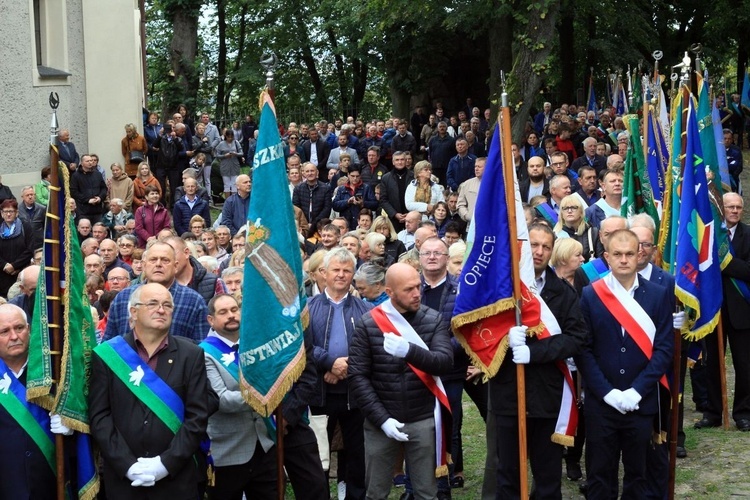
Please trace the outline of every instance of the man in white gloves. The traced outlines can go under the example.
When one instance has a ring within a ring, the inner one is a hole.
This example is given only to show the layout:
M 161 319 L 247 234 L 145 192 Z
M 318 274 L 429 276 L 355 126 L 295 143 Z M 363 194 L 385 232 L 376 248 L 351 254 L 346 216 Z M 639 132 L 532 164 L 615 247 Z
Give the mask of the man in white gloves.
M 648 485 L 647 472 L 647 454 L 651 443 L 655 417 L 659 411 L 657 396 L 660 382 L 666 383 L 665 375 L 670 367 L 674 345 L 672 332 L 674 299 L 667 289 L 637 274 L 640 239 L 630 230 L 618 230 L 611 235 L 605 256 L 611 267 L 611 274 L 584 288 L 581 300 L 581 309 L 590 333 L 582 354 L 575 358 L 586 388 L 585 408 L 588 493 L 589 498 L 618 498 L 618 468 L 621 454 L 624 467 L 622 498 L 646 498 Z
M 398 263 L 391 266 L 386 273 L 386 292 L 390 299 L 364 315 L 356 327 L 349 350 L 349 378 L 350 390 L 365 417 L 364 432 L 366 463 L 367 499 L 387 499 L 392 483 L 393 465 L 400 449 L 404 447 L 415 498 L 437 498 L 436 473 L 443 476 L 448 473 L 445 453 L 449 444 L 444 437 L 450 436 L 446 414 L 448 401 L 438 376 L 449 372 L 452 367 L 453 355 L 446 323 L 442 321 L 438 312 L 421 304 L 421 283 L 419 274 L 410 265 Z
M 508 333 L 509 348 L 496 375 L 489 381 L 490 405 L 495 426 L 488 425 L 488 434 L 494 430 L 497 460 L 496 466 L 497 498 L 517 498 L 520 494 L 517 393 L 517 365 L 525 364 L 527 446 L 535 487 L 535 497 L 541 499 L 559 498 L 561 487 L 563 444 L 573 445 L 572 435 L 564 435 L 570 426 L 560 424 L 571 419 L 571 404 L 564 405 L 563 401 L 573 402 L 575 397 L 566 379 L 567 366 L 564 361 L 580 352 L 586 339 L 586 331 L 574 289 L 556 275 L 548 265 L 556 237 L 547 224 L 532 224 L 529 228 L 529 240 L 533 261 L 537 293 L 547 306 L 552 317 L 543 318 L 548 334 L 541 332 L 529 337 L 525 326 L 511 328 Z
M 203 350 L 189 340 L 169 334 L 174 308 L 173 299 L 168 289 L 156 282 L 139 286 L 130 296 L 128 306 L 132 331 L 119 333 L 116 337 L 100 345 L 94 350 L 89 398 L 91 433 L 98 443 L 103 457 L 103 474 L 107 497 L 111 499 L 158 499 L 195 498 L 198 493 L 199 471 L 194 456 L 199 450 L 200 440 L 206 431 L 209 411 L 208 385 Z

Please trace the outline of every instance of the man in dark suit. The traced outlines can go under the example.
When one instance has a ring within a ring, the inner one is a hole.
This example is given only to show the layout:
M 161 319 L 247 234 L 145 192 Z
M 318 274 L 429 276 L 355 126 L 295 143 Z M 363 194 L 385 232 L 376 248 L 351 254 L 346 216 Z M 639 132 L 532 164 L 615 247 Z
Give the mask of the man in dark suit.
M 58 132 L 58 143 L 59 159 L 65 163 L 70 168 L 71 172 L 75 170 L 80 162 L 80 158 L 74 144 L 70 140 L 70 134 L 67 129 L 63 129 Z
M 48 460 L 54 460 L 54 433 L 73 434 L 71 430 L 61 424 L 59 415 L 49 416 L 47 411 L 32 403 L 26 403 L 26 381 L 30 330 L 26 315 L 22 309 L 13 304 L 2 304 L 0 308 L 0 427 L 4 436 L 0 440 L 0 499 L 43 499 L 56 497 L 56 484 L 55 471 Z M 25 419 L 40 427 L 38 435 L 30 432 L 32 426 L 18 424 Z M 47 449 L 51 456 L 46 457 L 40 442 L 47 445 Z
M 585 154 L 572 162 L 571 168 L 575 173 L 579 173 L 580 168 L 584 166 L 588 166 L 595 169 L 597 175 L 607 168 L 606 162 L 606 158 L 596 154 L 597 139 L 592 137 L 588 137 L 582 141 Z
M 750 431 L 750 325 L 747 314 L 748 299 L 741 294 L 737 286 L 746 290 L 750 282 L 750 226 L 741 222 L 743 207 L 743 199 L 738 193 L 725 193 L 723 199 L 726 223 L 734 256 L 732 260 L 722 272 L 722 281 L 724 298 L 722 306 L 722 321 L 725 337 L 731 350 L 735 373 L 734 402 L 731 415 L 740 431 Z M 725 361 L 718 356 L 717 334 L 715 331 L 706 337 L 706 361 L 708 373 L 708 395 L 709 403 L 702 420 L 695 424 L 695 428 L 718 427 L 722 422 L 722 398 L 719 369 L 719 364 Z
M 405 194 L 406 188 L 414 177 L 413 171 L 406 168 L 405 156 L 402 151 L 393 154 L 392 160 L 394 169 L 382 176 L 380 199 L 380 208 L 386 212 L 397 232 L 405 228 L 404 224 L 408 211 L 405 204 Z
M 544 173 L 545 165 L 545 161 L 542 157 L 536 156 L 527 160 L 527 168 L 528 176 L 519 182 L 519 188 L 521 199 L 524 203 L 528 203 L 531 198 L 538 195 L 549 197 L 550 193 L 549 186 L 549 182 Z
M 552 335 L 545 338 L 528 337 L 525 326 L 511 328 L 509 334 L 509 350 L 496 376 L 490 379 L 490 407 L 495 417 L 495 437 L 497 444 L 497 498 L 518 498 L 519 480 L 516 364 L 525 364 L 528 444 L 537 498 L 559 498 L 563 447 L 550 439 L 556 431 L 565 382 L 564 376 L 557 363 L 579 353 L 584 344 L 587 333 L 579 309 L 578 298 L 574 289 L 560 279 L 548 265 L 551 256 L 555 235 L 546 224 L 534 224 L 528 229 L 538 293 L 548 306 L 560 328 L 553 332 L 553 325 L 547 325 Z
M 615 232 L 610 237 L 605 256 L 611 267 L 611 273 L 583 289 L 581 310 L 590 334 L 582 353 L 576 357 L 576 364 L 587 388 L 585 407 L 589 498 L 618 497 L 618 470 L 621 453 L 624 467 L 623 498 L 645 498 L 647 483 L 647 453 L 651 444 L 654 420 L 659 410 L 658 398 L 659 382 L 669 369 L 673 348 L 671 300 L 665 288 L 638 276 L 639 238 L 631 231 L 623 229 Z
M 199 450 L 200 441 L 206 431 L 209 412 L 208 384 L 203 351 L 189 340 L 169 334 L 174 304 L 170 291 L 159 283 L 149 283 L 138 288 L 130 295 L 129 306 L 132 331 L 99 345 L 94 351 L 89 399 L 91 432 L 102 450 L 104 478 L 108 499 L 153 499 L 198 498 L 199 472 L 194 456 Z M 165 411 L 152 403 L 153 399 L 160 399 L 169 408 Z
M 306 159 L 317 167 L 319 174 L 319 180 L 327 184 L 328 180 L 328 173 L 327 164 L 330 148 L 326 141 L 319 137 L 318 131 L 313 126 L 309 131 L 309 140 L 302 143 L 302 147 Z

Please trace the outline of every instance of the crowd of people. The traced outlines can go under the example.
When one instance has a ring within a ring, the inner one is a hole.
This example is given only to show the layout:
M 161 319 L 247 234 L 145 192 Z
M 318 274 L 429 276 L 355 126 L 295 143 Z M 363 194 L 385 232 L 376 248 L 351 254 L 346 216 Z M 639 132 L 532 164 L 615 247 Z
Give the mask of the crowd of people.
M 593 499 L 617 497 L 620 452 L 625 471 L 621 492 L 628 498 L 666 495 L 667 446 L 651 444 L 654 417 L 663 412 L 658 381 L 672 363 L 672 328 L 681 328 L 685 314 L 674 312 L 674 278 L 658 268 L 653 221 L 649 216 L 621 217 L 623 170 L 629 136 L 620 117 L 548 104 L 529 122 L 525 141 L 511 147 L 530 237 L 537 288 L 556 323 L 549 337 L 534 336 L 525 326 L 510 328 L 507 353 L 497 375 L 487 382 L 452 334 L 450 326 L 466 251 L 467 227 L 473 223 L 493 126 L 490 115 L 468 102 L 466 108 L 449 115 L 441 105 L 428 115 L 419 107 L 410 119 L 321 121 L 280 127 L 305 279 L 310 319 L 305 335 L 308 362 L 305 371 L 283 403 L 285 469 L 297 498 L 328 499 L 331 452 L 338 452 L 337 488 L 339 499 L 386 498 L 392 486 L 405 487 L 401 498 L 451 498 L 451 489 L 464 487 L 462 428 L 464 391 L 487 426 L 487 474 L 482 492 L 498 498 L 518 498 L 519 486 L 515 365 L 526 364 L 528 444 L 536 498 L 560 498 L 562 471 Z M 271 425 L 243 401 L 237 376 L 236 352 L 240 326 L 248 206 L 253 193 L 251 174 L 242 172 L 252 162 L 257 126 L 251 116 L 221 131 L 204 112 L 196 122 L 183 105 L 164 124 L 151 112 L 142 137 L 130 123 L 122 142 L 123 163 L 112 163 L 109 176 L 93 154 L 78 154 L 67 129 L 58 134 L 60 158 L 71 170 L 70 186 L 89 299 L 95 310 L 98 340 L 89 395 L 92 433 L 101 451 L 105 498 L 140 498 L 137 491 L 151 487 L 155 495 L 194 498 L 205 490 L 211 499 L 276 498 L 276 448 Z M 22 383 L 43 238 L 50 172 L 46 166 L 37 185 L 23 187 L 19 202 L 0 180 L 0 295 L 10 303 L 0 306 L 0 365 Z M 184 418 L 174 430 L 139 396 L 126 389 L 112 356 L 146 369 L 184 409 Z M 744 202 L 735 192 L 723 198 L 736 264 L 724 271 L 726 277 L 750 282 L 750 229 L 740 221 Z M 738 377 L 733 416 L 740 431 L 750 431 L 750 399 L 743 339 L 749 334 L 743 321 L 726 322 Z M 574 397 L 582 408 L 575 441 L 565 447 L 552 441 L 565 384 L 559 363 L 573 367 Z M 715 356 L 708 370 L 691 369 L 695 405 L 706 413 L 696 428 L 721 425 Z M 0 471 L 0 496 L 17 498 L 53 487 L 50 470 L 38 464 L 39 473 L 11 468 Z M 441 468 L 435 393 L 426 379 L 437 381 L 453 418 L 445 446 L 452 459 L 447 476 L 435 477 Z M 0 454 L 23 452 L 43 460 L 30 440 L 2 440 Z M 725 130 L 725 146 L 738 180 L 743 158 L 731 130 Z M 725 283 L 725 313 L 731 320 L 742 306 Z M 215 479 L 209 483 L 201 441 L 208 434 Z M 680 427 L 677 457 L 688 454 Z M 585 481 L 580 465 L 586 440 Z M 54 432 L 69 432 L 57 419 Z M 712 335 L 702 347 L 712 353 Z

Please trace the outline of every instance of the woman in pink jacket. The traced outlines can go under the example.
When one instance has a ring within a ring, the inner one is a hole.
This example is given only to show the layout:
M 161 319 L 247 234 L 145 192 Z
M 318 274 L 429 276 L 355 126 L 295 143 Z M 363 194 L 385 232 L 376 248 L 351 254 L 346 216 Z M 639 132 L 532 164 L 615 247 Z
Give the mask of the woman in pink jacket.
M 137 209 L 134 216 L 136 225 L 135 232 L 138 238 L 138 244 L 140 248 L 145 248 L 147 242 L 155 238 L 162 229 L 171 228 L 170 212 L 160 202 L 160 191 L 158 187 L 150 185 L 145 187 L 146 199 L 146 203 Z

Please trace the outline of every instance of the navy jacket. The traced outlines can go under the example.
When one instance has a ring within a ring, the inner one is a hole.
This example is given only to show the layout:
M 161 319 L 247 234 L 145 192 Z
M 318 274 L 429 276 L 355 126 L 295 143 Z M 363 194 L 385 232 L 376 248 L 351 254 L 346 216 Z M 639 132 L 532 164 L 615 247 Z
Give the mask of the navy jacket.
M 653 321 L 656 327 L 651 360 L 646 357 L 629 334 L 623 336 L 620 324 L 599 298 L 591 285 L 583 289 L 581 301 L 581 311 L 590 333 L 583 351 L 575 360 L 587 388 L 586 412 L 601 413 L 615 410 L 602 400 L 613 389 L 624 391 L 632 387 L 642 396 L 637 413 L 644 415 L 652 415 L 658 412 L 657 389 L 660 377 L 670 368 L 674 344 L 672 329 L 672 302 L 667 298 L 668 292 L 665 288 L 653 282 L 639 278 L 639 285 L 634 295 L 636 301 Z
M 245 198 L 240 197 L 238 193 L 234 193 L 226 200 L 223 206 L 221 216 L 221 224 L 225 225 L 229 228 L 231 236 L 233 236 L 238 232 L 239 228 L 247 223 L 248 212 L 250 199 L 250 194 Z
M 352 188 L 348 183 L 337 188 L 332 204 L 334 210 L 347 219 L 349 228 L 356 228 L 358 224 L 359 213 L 361 209 L 359 205 L 349 204 L 349 199 L 353 196 L 361 196 L 363 201 L 363 208 L 367 208 L 375 212 L 378 207 L 378 201 L 375 197 L 374 191 L 368 184 L 362 183 L 354 190 Z
M 197 196 L 195 204 L 191 208 L 183 195 L 175 203 L 173 209 L 173 224 L 178 236 L 186 232 L 190 231 L 190 219 L 196 215 L 200 215 L 206 222 L 207 227 L 211 225 L 211 218 L 209 204 L 203 199 Z
M 313 361 L 319 374 L 315 392 L 309 403 L 312 406 L 324 406 L 326 389 L 322 375 L 331 370 L 336 359 L 327 352 L 333 311 L 326 293 L 321 293 L 307 301 L 309 312 L 309 323 L 304 335 L 312 338 L 313 348 Z M 362 316 L 371 309 L 372 305 L 367 303 L 356 297 L 349 295 L 345 300 L 343 311 L 347 334 L 348 344 L 350 347 L 355 328 L 355 323 L 359 322 Z

